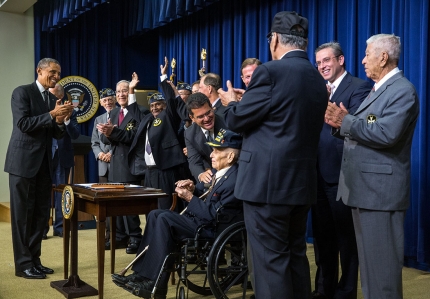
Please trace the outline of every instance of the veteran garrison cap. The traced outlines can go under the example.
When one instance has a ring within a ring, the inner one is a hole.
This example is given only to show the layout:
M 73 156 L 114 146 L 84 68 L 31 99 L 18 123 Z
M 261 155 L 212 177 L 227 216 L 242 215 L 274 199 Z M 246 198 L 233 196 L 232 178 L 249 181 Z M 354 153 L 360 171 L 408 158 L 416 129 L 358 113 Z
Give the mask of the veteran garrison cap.
M 112 89 L 108 88 L 104 88 L 99 91 L 99 97 L 100 99 L 111 96 L 115 96 L 115 92 Z
M 178 91 L 181 90 L 187 90 L 191 92 L 192 92 L 192 90 L 191 86 L 187 83 L 181 83 L 177 85 L 177 89 Z
M 162 101 L 164 101 L 165 100 L 163 95 L 160 93 L 156 92 L 149 96 L 149 101 L 148 99 L 149 104 L 151 104 L 155 102 Z
M 274 18 L 272 23 L 271 30 L 267 35 L 268 39 L 273 31 L 278 33 L 299 36 L 304 38 L 308 38 L 308 20 L 299 14 L 294 11 L 283 11 L 277 13 Z M 301 27 L 297 27 L 297 25 Z
M 238 134 L 228 130 L 222 129 L 220 129 L 217 135 L 214 140 L 215 141 L 206 142 L 209 146 L 217 148 L 231 148 L 240 149 L 242 145 L 242 136 Z

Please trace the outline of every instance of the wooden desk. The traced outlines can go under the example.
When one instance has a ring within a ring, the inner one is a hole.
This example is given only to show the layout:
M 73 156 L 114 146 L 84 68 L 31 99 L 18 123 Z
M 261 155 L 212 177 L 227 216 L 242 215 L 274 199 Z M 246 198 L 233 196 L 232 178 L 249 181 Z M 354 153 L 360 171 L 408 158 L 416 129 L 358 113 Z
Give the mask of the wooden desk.
M 115 216 L 143 214 L 147 214 L 152 210 L 158 207 L 158 198 L 169 196 L 159 189 L 147 188 L 128 188 L 121 190 L 100 190 L 90 189 L 75 185 L 72 185 L 74 196 L 74 211 L 70 220 L 64 219 L 63 224 L 64 268 L 64 276 L 65 280 L 51 282 L 51 287 L 55 288 L 59 291 L 67 298 L 74 298 L 86 296 L 93 296 L 98 294 L 100 299 L 103 299 L 104 270 L 105 252 L 105 241 L 106 217 L 112 217 L 111 226 L 111 273 L 114 273 L 115 255 L 115 246 Z M 78 260 L 77 255 L 78 242 L 77 227 L 77 211 L 81 211 L 96 216 L 97 224 L 97 252 L 98 274 L 98 291 L 79 279 L 77 268 L 77 264 Z M 69 278 L 67 280 L 69 248 L 69 232 L 71 232 L 71 270 Z M 66 185 L 60 185 L 53 190 L 61 193 Z

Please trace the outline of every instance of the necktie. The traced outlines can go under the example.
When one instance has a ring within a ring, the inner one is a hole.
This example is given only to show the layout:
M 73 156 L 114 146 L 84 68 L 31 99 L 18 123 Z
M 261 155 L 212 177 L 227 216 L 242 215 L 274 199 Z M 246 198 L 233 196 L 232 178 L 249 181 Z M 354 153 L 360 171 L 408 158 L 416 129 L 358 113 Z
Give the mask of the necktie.
M 375 87 L 373 86 L 366 99 L 370 98 L 370 97 L 375 91 Z
M 124 113 L 122 108 L 121 108 L 119 116 L 118 125 L 119 126 L 120 126 L 124 118 Z
M 331 91 L 329 99 L 331 99 L 334 93 L 335 87 L 335 85 L 333 84 L 329 84 L 330 86 Z
M 47 107 L 48 111 L 50 110 L 49 101 L 49 97 L 48 90 L 45 90 L 43 93 L 44 103 L 45 101 L 45 106 Z
M 207 142 L 212 142 L 213 140 L 212 136 L 211 135 L 209 130 L 208 129 L 205 133 L 206 138 Z
M 149 143 L 149 140 L 147 140 L 145 149 L 146 149 L 147 154 L 150 155 L 152 152 L 151 147 Z

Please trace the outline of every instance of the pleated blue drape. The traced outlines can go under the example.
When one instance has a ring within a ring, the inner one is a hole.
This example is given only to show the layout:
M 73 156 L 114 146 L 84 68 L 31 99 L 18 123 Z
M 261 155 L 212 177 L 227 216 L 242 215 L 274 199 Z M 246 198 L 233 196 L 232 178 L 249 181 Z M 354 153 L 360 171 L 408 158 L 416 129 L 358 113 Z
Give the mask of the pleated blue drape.
M 309 41 L 308 52 L 311 62 L 315 61 L 313 50 L 319 45 L 332 40 L 339 40 L 345 53 L 347 70 L 361 78 L 366 79 L 362 64 L 367 38 L 376 33 L 393 33 L 401 37 L 402 49 L 399 67 L 416 87 L 420 100 L 420 114 L 413 142 L 412 156 L 411 205 L 407 212 L 405 224 L 405 264 L 424 270 L 430 270 L 430 185 L 429 149 L 426 141 L 430 139 L 428 120 L 430 116 L 430 109 L 428 105 L 430 80 L 428 55 L 429 51 L 429 0 L 223 0 L 215 1 L 193 0 L 138 0 L 84 1 L 63 0 L 59 1 L 39 0 L 35 7 L 35 52 L 36 60 L 49 55 L 61 61 L 64 75 L 81 75 L 91 80 L 97 88 L 112 87 L 119 79 L 129 79 L 133 70 L 139 73 L 142 86 L 156 88 L 159 72 L 159 64 L 163 63 L 164 56 L 177 59 L 176 79 L 191 83 L 199 78 L 198 71 L 201 67 L 200 52 L 202 48 L 207 49 L 208 57 L 206 63 L 206 71 L 219 73 L 223 81 L 231 80 L 236 87 L 244 87 L 240 78 L 240 64 L 246 57 L 256 57 L 265 62 L 271 59 L 266 37 L 273 17 L 280 10 L 295 10 L 309 19 Z M 87 159 L 87 179 L 95 181 L 97 169 L 93 159 Z M 81 129 L 89 135 L 92 128 L 92 120 Z

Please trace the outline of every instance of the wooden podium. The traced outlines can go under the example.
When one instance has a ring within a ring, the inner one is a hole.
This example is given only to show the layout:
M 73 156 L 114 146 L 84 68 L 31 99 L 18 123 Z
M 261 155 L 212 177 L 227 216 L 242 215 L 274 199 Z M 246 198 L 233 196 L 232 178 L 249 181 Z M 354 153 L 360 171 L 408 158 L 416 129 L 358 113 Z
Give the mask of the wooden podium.
M 85 174 L 84 158 L 91 150 L 91 136 L 81 135 L 75 140 L 72 140 L 73 147 L 74 151 L 74 159 L 75 165 L 70 175 L 69 180 L 69 184 L 77 184 L 86 183 Z M 95 223 L 94 218 L 92 215 L 79 211 L 78 214 L 78 228 L 95 228 Z M 91 221 L 93 225 L 84 225 L 89 221 Z

